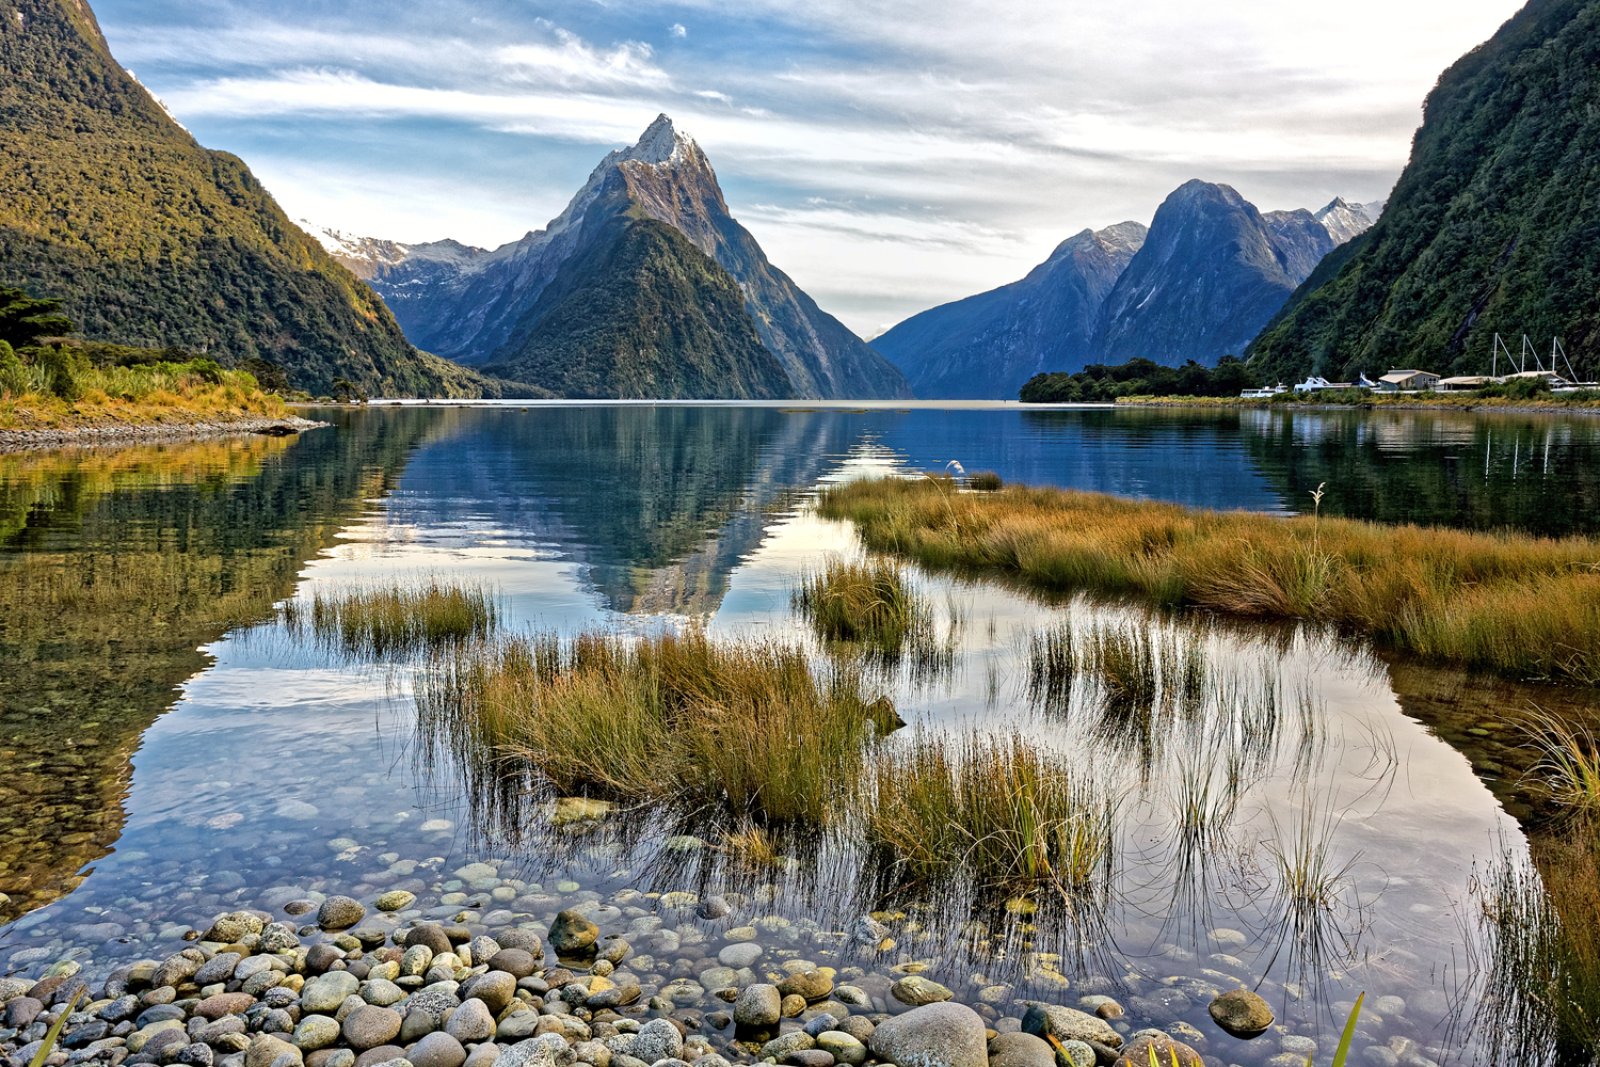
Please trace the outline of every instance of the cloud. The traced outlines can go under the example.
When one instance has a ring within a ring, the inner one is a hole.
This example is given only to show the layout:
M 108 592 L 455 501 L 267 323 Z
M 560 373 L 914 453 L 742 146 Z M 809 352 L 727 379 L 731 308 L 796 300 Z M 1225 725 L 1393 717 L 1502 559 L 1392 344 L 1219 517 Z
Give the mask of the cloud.
M 688 34 L 687 27 L 681 23 L 674 23 L 669 29 L 669 33 L 673 38 L 682 39 L 687 38 Z
M 652 62 L 653 52 L 649 45 L 631 40 L 606 49 L 596 49 L 568 30 L 555 28 L 552 41 L 510 45 L 494 50 L 490 59 L 510 81 L 521 83 L 579 88 L 615 87 L 665 89 L 671 81 L 666 72 Z

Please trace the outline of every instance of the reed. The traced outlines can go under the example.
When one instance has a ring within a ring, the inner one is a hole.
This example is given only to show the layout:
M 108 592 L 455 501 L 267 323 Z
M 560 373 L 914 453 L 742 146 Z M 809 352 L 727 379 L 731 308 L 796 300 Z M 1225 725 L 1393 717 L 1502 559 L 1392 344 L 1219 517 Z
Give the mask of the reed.
M 714 641 L 698 630 L 682 634 L 662 633 L 632 640 L 612 634 L 518 637 L 460 647 L 439 657 L 417 680 L 418 707 L 428 734 L 450 741 L 483 787 L 510 779 L 565 795 L 593 795 L 625 801 L 667 802 L 719 812 L 754 825 L 786 824 L 827 825 L 842 815 L 859 780 L 864 747 L 899 723 L 889 700 L 866 690 L 861 673 L 843 665 L 816 674 L 803 648 L 766 641 Z
M 1241 512 L 1216 512 L 1087 493 L 1010 486 L 990 494 L 961 493 L 947 477 L 856 482 L 825 492 L 820 505 L 823 515 L 855 521 L 868 547 L 903 554 L 929 565 L 1001 571 L 1039 589 L 1139 596 L 1161 605 L 1191 607 L 1255 618 L 1310 620 L 1366 634 L 1388 647 L 1455 664 L 1530 677 L 1600 685 L 1600 540 L 1584 537 L 1549 539 L 1514 533 L 1480 533 L 1312 516 L 1281 518 Z
M 951 739 L 922 734 L 907 744 L 882 750 L 871 775 L 870 798 L 863 808 L 866 843 L 888 862 L 901 882 L 938 884 L 961 878 L 983 888 L 1013 891 L 1048 883 L 1073 894 L 1101 891 L 1109 880 L 1114 854 L 1114 805 L 1091 780 L 1070 772 L 1063 759 L 1038 750 L 1016 735 L 1002 738 L 974 735 Z
M 919 645 L 932 643 L 932 614 L 929 604 L 913 590 L 901 568 L 885 560 L 852 561 L 832 556 L 819 571 L 806 574 L 792 596 L 794 606 L 822 641 L 856 643 L 883 658 L 897 658 L 909 641 Z
M 1497 1062 L 1550 1063 L 1589 1063 L 1600 1044 L 1600 854 L 1600 845 L 1590 829 L 1536 845 L 1534 864 L 1506 855 L 1475 884 L 1480 906 L 1479 923 L 1485 942 L 1483 1009 L 1473 1022 Z
M 297 635 L 309 631 L 318 642 L 348 656 L 393 657 L 490 636 L 499 624 L 500 612 L 494 594 L 486 588 L 431 581 L 414 584 L 334 592 L 314 591 L 309 601 L 289 600 L 280 606 L 279 615 L 286 628 Z
M 1565 815 L 1593 823 L 1600 823 L 1600 742 L 1589 729 L 1569 723 L 1552 715 L 1535 713 L 1526 717 L 1523 726 L 1538 757 L 1529 774 L 1544 781 L 1550 792 L 1551 798 Z

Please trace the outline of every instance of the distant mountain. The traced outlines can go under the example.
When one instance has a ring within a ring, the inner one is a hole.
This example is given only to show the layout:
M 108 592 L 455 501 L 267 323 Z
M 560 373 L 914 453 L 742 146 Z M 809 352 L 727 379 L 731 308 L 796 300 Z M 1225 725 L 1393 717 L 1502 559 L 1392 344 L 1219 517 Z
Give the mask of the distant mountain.
M 1128 221 L 1097 232 L 1087 230 L 1061 243 L 1049 258 L 1018 282 L 928 310 L 909 319 L 874 340 L 871 344 L 907 375 L 917 396 L 929 398 L 1015 397 L 1022 383 L 1039 372 L 1082 362 L 1093 355 L 1092 338 L 1101 305 L 1126 266 L 1145 241 L 1146 227 Z
M 658 292 L 721 294 L 730 283 L 740 294 L 747 323 L 781 367 L 787 380 L 777 395 L 804 397 L 892 397 L 909 395 L 902 375 L 770 264 L 754 238 L 732 218 L 713 170 L 703 151 L 663 114 L 632 147 L 608 154 L 563 212 L 545 228 L 490 252 L 449 241 L 412 246 L 324 235 L 347 245 L 342 261 L 370 278 L 414 343 L 467 364 L 527 376 L 521 379 L 560 392 L 570 384 L 562 360 L 587 357 L 576 340 L 605 333 L 607 345 L 643 346 L 676 389 L 688 388 L 696 373 L 678 375 L 665 369 L 675 354 L 702 359 L 710 351 L 674 331 L 694 319 L 706 325 L 721 319 L 720 308 L 687 309 L 685 319 L 663 319 L 646 312 L 656 301 L 649 296 L 627 303 L 627 322 L 585 322 L 582 317 L 587 302 L 572 303 L 572 292 L 621 294 L 607 278 L 575 278 L 576 263 L 595 269 L 637 260 L 596 250 L 596 246 L 622 238 L 651 244 L 647 258 L 658 272 L 649 280 Z M 767 396 L 768 369 L 748 360 L 739 366 L 739 380 L 704 384 L 717 396 Z M 658 232 L 618 226 L 623 219 L 653 219 L 688 239 L 680 243 Z M 732 334 L 719 358 L 726 370 L 748 346 Z M 559 341 L 539 333 L 559 325 L 566 333 Z M 565 302 L 562 316 L 552 315 L 556 300 Z M 611 382 L 621 388 L 630 379 L 625 373 Z M 599 300 L 614 312 L 624 305 Z
M 1378 224 L 1319 269 L 1250 348 L 1251 362 L 1269 376 L 1290 378 L 1313 372 L 1342 376 L 1402 364 L 1445 372 L 1480 373 L 1489 370 L 1492 334 L 1536 337 L 1544 349 L 1559 335 L 1582 375 L 1600 371 L 1600 238 L 1600 103 L 1600 0 L 1532 0 L 1489 40 L 1446 71 L 1428 99 L 1408 163 Z
M 1357 237 L 1375 224 L 1386 206 L 1386 201 L 1376 201 L 1363 204 L 1348 202 L 1341 198 L 1337 198 L 1315 214 L 1316 219 L 1328 230 L 1336 245 L 1341 245 Z
M 371 393 L 394 395 L 478 394 L 486 385 L 477 375 L 412 348 L 380 299 L 287 218 L 241 160 L 200 147 L 114 59 L 85 0 L 11 0 L 0 8 L 0 281 L 60 299 L 88 337 L 130 344 L 200 349 L 227 365 L 255 356 L 283 366 L 292 384 L 320 394 L 341 377 Z
M 1172 366 L 1192 359 L 1209 365 L 1225 354 L 1239 354 L 1332 245 L 1332 240 L 1307 212 L 1278 217 L 1273 224 L 1229 186 L 1194 180 L 1172 193 L 1157 211 L 1146 240 L 1106 299 L 1092 343 L 1100 362 L 1115 363 L 1141 357 Z
M 1222 355 L 1241 353 L 1248 341 L 1332 250 L 1371 224 L 1383 207 L 1336 200 L 1319 211 L 1284 211 L 1262 214 L 1230 187 L 1193 180 L 1174 192 L 1157 212 L 1151 228 L 1127 222 L 1096 232 L 1086 230 L 1061 244 L 1048 260 L 1020 281 L 915 315 L 871 342 L 906 374 L 919 397 L 1015 398 L 1022 383 L 1040 371 L 1076 371 L 1091 363 L 1119 363 L 1140 357 L 1175 366 L 1191 359 L 1213 366 Z

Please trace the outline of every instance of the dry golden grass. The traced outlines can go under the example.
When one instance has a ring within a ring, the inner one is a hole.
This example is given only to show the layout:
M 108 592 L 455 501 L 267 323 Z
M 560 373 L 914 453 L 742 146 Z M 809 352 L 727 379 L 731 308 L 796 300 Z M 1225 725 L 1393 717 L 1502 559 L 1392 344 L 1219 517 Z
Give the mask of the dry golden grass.
M 937 883 L 956 878 L 991 888 L 1053 884 L 1072 892 L 1092 891 L 1106 884 L 1113 858 L 1114 816 L 1111 802 L 1090 781 L 1070 772 L 1063 758 L 1041 751 L 1019 736 L 997 738 L 974 735 L 958 739 L 924 735 L 880 752 L 871 780 L 872 797 L 863 809 L 866 841 L 909 882 Z
M 693 631 L 632 639 L 606 634 L 513 638 L 447 653 L 419 682 L 418 701 L 425 723 L 468 755 L 467 763 L 493 780 L 508 768 L 526 768 L 561 795 L 590 794 L 632 802 L 668 801 L 719 810 L 757 824 L 826 825 L 839 816 L 859 780 L 863 747 L 898 723 L 888 702 L 866 691 L 860 674 L 839 666 L 818 674 L 802 648 L 754 640 L 722 642 Z
M 1158 603 L 1267 619 L 1304 619 L 1365 633 L 1388 647 L 1451 663 L 1513 675 L 1600 684 L 1600 539 L 1548 539 L 1512 533 L 1492 534 L 1308 517 L 1280 518 L 1245 512 L 1219 512 L 1071 491 L 1009 487 L 993 493 L 964 493 L 948 478 L 857 482 L 825 493 L 822 514 L 855 521 L 868 547 L 907 555 L 927 565 L 998 570 L 1042 589 L 1142 596 Z
M 432 579 L 414 584 L 329 592 L 315 590 L 309 602 L 285 601 L 278 614 L 293 633 L 309 629 L 322 644 L 346 655 L 384 657 L 414 653 L 489 636 L 499 624 L 500 608 L 493 591 L 480 586 L 465 586 Z
M 249 375 L 225 371 L 223 381 L 214 384 L 195 374 L 173 374 L 129 384 L 108 377 L 136 375 L 140 368 L 116 368 L 91 373 L 107 380 L 92 379 L 79 400 L 67 401 L 47 393 L 29 392 L 18 395 L 0 391 L 0 431 L 55 430 L 108 425 L 142 426 L 189 423 L 198 421 L 288 417 L 289 411 L 281 397 L 261 391 Z

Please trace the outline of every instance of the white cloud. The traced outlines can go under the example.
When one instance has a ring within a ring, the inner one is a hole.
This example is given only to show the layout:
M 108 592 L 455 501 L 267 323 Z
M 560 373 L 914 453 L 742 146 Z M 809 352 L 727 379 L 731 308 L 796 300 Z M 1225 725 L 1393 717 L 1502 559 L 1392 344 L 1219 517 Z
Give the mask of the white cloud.
M 679 39 L 687 38 L 688 34 L 687 27 L 681 23 L 675 23 L 669 28 L 669 32 L 672 37 Z
M 638 42 L 625 42 L 608 49 L 595 49 L 570 31 L 556 28 L 551 42 L 523 43 L 497 48 L 490 58 L 511 81 L 518 83 L 580 88 L 616 87 L 664 89 L 670 85 L 670 77 L 652 61 L 653 52 L 649 45 Z

